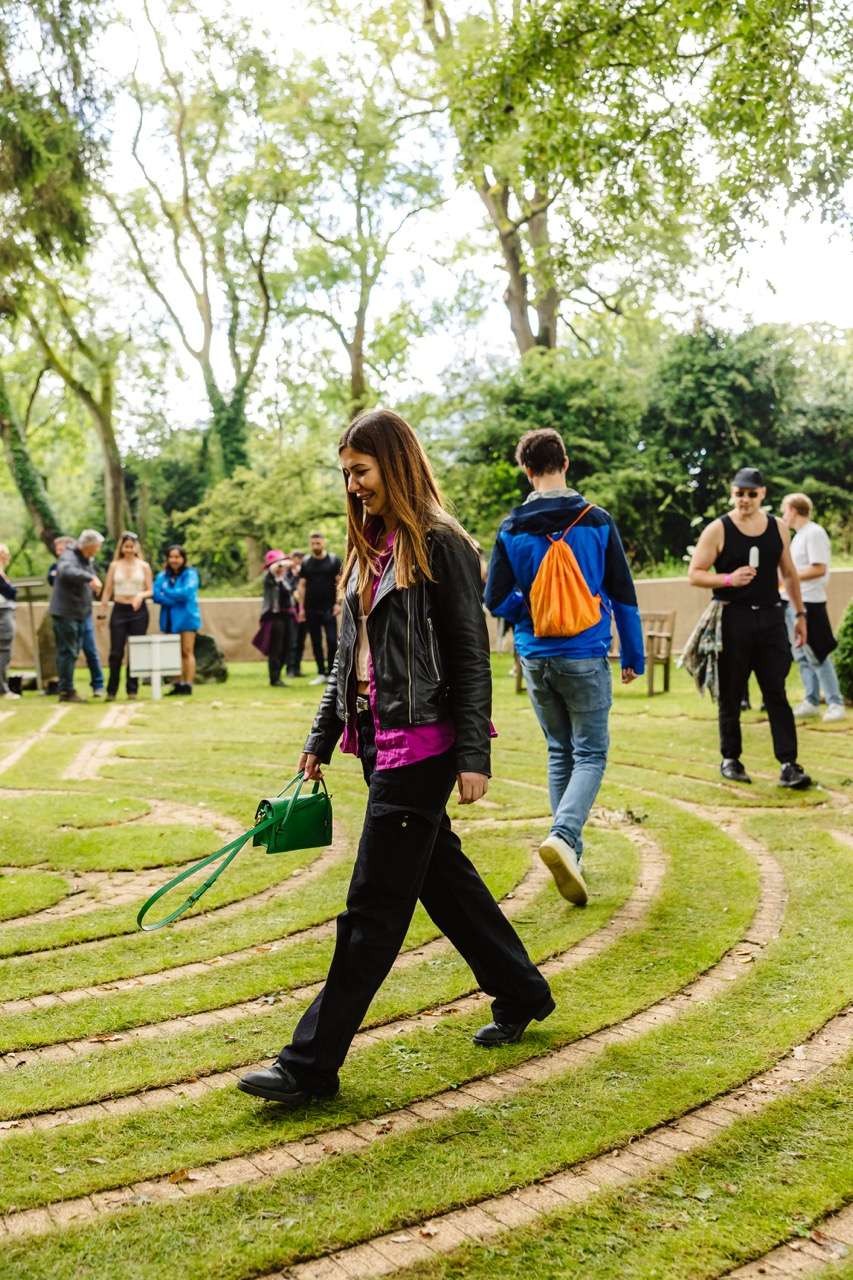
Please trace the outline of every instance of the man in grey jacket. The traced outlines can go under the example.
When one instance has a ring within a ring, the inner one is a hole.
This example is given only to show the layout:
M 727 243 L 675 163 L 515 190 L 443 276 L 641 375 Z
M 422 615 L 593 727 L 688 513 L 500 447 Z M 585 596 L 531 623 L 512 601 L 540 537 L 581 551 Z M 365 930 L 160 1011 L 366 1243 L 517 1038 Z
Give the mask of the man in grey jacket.
M 91 613 L 93 594 L 100 594 L 102 584 L 92 568 L 92 562 L 103 542 L 103 535 L 92 529 L 84 529 L 77 540 L 66 547 L 59 558 L 49 608 L 55 636 L 59 685 L 59 700 L 67 702 L 85 702 L 74 690 L 74 668 L 81 647 L 85 622 Z

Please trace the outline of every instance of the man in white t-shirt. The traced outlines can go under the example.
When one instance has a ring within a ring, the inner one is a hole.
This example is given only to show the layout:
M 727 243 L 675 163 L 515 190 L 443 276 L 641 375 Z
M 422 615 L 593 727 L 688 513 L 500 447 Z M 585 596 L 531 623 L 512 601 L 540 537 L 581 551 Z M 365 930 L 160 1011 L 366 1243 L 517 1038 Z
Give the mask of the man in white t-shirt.
M 790 553 L 800 580 L 803 603 L 807 618 L 808 644 L 792 649 L 799 666 L 805 693 L 804 699 L 794 710 L 795 716 L 802 718 L 819 714 L 821 691 L 828 705 L 823 721 L 835 721 L 845 718 L 844 703 L 831 655 L 836 644 L 829 621 L 826 606 L 831 551 L 829 538 L 825 530 L 811 519 L 813 504 L 804 493 L 792 493 L 783 498 L 781 512 L 783 522 L 794 534 L 790 544 Z M 792 636 L 793 610 L 788 602 L 786 608 L 789 630 Z

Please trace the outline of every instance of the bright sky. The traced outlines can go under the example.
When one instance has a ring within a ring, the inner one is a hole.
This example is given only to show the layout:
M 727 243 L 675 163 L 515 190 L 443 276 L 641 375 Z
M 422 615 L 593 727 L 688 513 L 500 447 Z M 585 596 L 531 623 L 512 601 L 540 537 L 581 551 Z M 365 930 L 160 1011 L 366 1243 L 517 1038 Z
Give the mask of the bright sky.
M 719 300 L 702 307 L 709 319 L 734 328 L 750 322 L 827 323 L 853 329 L 853 240 L 848 229 L 836 229 L 822 223 L 820 218 L 774 211 L 769 230 L 756 232 L 757 242 L 741 254 L 731 275 L 741 274 L 738 282 L 726 283 L 718 266 L 697 270 L 689 283 L 704 286 Z M 503 277 L 489 265 L 498 258 L 497 248 L 483 263 L 483 274 L 495 278 L 494 291 L 488 313 L 480 325 L 423 339 L 417 349 L 412 372 L 418 384 L 439 389 L 442 370 L 461 359 L 513 358 L 514 350 L 502 297 Z M 332 56 L 350 37 L 338 28 L 312 25 L 305 0 L 206 0 L 211 16 L 226 10 L 234 17 L 249 17 L 256 29 L 266 28 L 284 60 L 297 49 L 314 56 Z M 423 251 L 424 244 L 451 247 L 464 227 L 476 228 L 481 222 L 481 207 L 475 193 L 463 190 L 453 197 L 439 214 L 432 216 L 426 235 L 421 225 L 405 248 L 392 273 L 401 287 L 415 266 L 424 267 L 427 289 L 445 297 L 454 286 L 450 273 L 435 265 Z M 114 28 L 104 38 L 103 59 L 114 75 L 121 75 L 137 65 L 141 78 L 156 78 L 156 65 L 150 34 L 146 37 L 137 0 L 123 0 L 134 30 Z M 133 117 L 128 113 L 118 115 L 114 152 L 116 176 L 121 185 L 135 185 L 138 179 L 128 152 Z M 190 361 L 189 378 L 177 391 L 184 421 L 208 417 L 200 376 Z M 392 276 L 385 293 L 393 298 L 396 285 Z M 150 0 L 155 13 L 161 0 Z

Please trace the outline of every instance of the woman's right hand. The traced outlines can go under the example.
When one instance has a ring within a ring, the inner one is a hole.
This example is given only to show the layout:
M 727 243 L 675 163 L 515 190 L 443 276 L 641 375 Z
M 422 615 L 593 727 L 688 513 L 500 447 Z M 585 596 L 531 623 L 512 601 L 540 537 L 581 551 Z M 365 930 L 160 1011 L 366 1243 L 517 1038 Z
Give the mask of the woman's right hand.
M 297 772 L 301 772 L 306 779 L 310 781 L 317 781 L 322 780 L 322 774 L 320 766 L 319 757 L 314 754 L 303 752 L 299 759 Z
M 748 565 L 744 565 L 731 572 L 730 577 L 732 587 L 746 587 L 755 578 L 757 570 Z

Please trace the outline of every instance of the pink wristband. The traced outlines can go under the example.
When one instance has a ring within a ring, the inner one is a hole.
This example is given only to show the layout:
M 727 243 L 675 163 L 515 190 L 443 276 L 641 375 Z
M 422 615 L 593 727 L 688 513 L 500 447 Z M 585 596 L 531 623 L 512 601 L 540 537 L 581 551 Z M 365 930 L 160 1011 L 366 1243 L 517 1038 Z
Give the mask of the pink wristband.
M 730 588 L 732 585 L 732 573 L 727 573 L 724 578 L 725 586 Z

